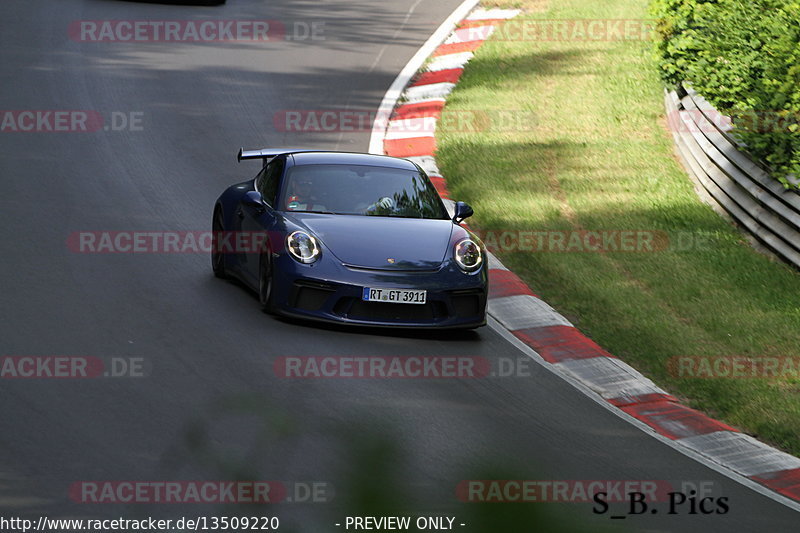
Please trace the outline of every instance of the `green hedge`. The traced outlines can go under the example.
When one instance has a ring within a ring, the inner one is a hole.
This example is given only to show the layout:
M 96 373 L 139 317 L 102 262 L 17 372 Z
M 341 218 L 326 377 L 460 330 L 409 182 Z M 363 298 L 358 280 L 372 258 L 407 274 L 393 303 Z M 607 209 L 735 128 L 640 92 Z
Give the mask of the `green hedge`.
M 787 187 L 792 186 L 787 176 L 793 175 L 800 177 L 800 61 L 800 0 L 652 0 L 652 12 L 657 20 L 657 31 L 660 36 L 657 46 L 663 78 L 671 85 L 686 80 L 720 111 L 732 117 L 736 133 L 754 156 L 766 162 L 780 181 Z

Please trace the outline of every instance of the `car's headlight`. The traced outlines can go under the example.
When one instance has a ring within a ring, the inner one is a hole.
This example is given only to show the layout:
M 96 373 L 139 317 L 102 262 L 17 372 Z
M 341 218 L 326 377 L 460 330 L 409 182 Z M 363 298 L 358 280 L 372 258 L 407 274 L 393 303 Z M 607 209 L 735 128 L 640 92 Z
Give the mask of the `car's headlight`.
M 305 264 L 313 263 L 320 257 L 320 247 L 318 242 L 314 237 L 303 231 L 296 231 L 287 236 L 287 248 L 291 256 L 298 261 Z
M 461 269 L 467 272 L 472 272 L 478 270 L 481 266 L 483 262 L 483 257 L 481 249 L 477 243 L 470 239 L 463 239 L 456 244 L 454 250 L 454 256 L 457 263 Z

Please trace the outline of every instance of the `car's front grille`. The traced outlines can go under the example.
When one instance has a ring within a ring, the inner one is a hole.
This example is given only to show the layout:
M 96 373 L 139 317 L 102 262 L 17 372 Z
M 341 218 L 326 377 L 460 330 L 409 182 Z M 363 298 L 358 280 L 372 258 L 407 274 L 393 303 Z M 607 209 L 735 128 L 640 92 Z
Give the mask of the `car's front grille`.
M 486 302 L 486 293 L 482 288 L 450 291 L 444 299 L 437 298 L 430 299 L 424 304 L 410 304 L 379 302 L 367 302 L 357 297 L 347 296 L 337 298 L 331 309 L 334 315 L 347 319 L 368 322 L 378 322 L 437 323 L 447 321 L 451 319 L 465 319 L 482 317 Z M 325 298 L 331 294 L 326 291 Z M 321 305 L 328 301 L 323 300 Z
M 433 321 L 437 316 L 436 307 L 433 303 L 429 302 L 425 304 L 407 304 L 372 302 L 367 302 L 360 300 L 352 299 L 352 304 L 346 312 L 346 318 L 365 320 L 418 322 Z

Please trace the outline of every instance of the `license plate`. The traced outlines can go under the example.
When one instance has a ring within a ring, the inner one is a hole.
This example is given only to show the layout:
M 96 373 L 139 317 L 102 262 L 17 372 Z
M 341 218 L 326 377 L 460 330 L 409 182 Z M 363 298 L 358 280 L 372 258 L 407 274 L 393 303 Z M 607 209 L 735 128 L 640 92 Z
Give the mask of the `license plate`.
M 397 289 L 371 288 L 365 287 L 363 290 L 362 301 L 409 304 L 426 304 L 426 290 Z

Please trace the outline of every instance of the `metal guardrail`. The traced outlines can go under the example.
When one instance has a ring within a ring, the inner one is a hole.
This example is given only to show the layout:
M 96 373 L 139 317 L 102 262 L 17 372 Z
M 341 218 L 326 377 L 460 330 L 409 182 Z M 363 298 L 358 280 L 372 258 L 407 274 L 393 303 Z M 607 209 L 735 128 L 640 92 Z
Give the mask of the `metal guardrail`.
M 684 88 L 685 96 L 680 97 L 676 91 L 666 91 L 665 102 L 670 126 L 678 152 L 686 168 L 712 199 L 770 250 L 794 266 L 800 269 L 800 195 L 785 188 L 747 155 L 742 150 L 742 146 L 720 122 L 721 114 L 691 88 Z

